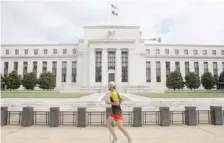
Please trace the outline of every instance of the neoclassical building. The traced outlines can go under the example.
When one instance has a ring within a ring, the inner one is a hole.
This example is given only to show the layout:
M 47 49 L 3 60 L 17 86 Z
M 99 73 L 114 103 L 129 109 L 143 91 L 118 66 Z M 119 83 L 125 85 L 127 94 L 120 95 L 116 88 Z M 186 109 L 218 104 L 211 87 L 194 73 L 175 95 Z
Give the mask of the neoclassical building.
M 138 26 L 84 26 L 84 38 L 79 40 L 77 44 L 40 45 L 1 45 L 1 74 L 5 74 L 15 70 L 22 76 L 28 72 L 36 71 L 38 77 L 41 73 L 49 71 L 53 73 L 56 77 L 56 90 L 60 90 L 62 92 L 103 92 L 107 91 L 107 86 L 109 81 L 115 81 L 118 89 L 123 92 L 162 92 L 167 89 L 165 84 L 166 82 L 166 77 L 171 71 L 178 70 L 181 72 L 184 78 L 186 72 L 193 71 L 200 75 L 207 71 L 209 71 L 218 76 L 224 69 L 224 45 L 177 45 L 157 43 L 151 44 L 145 44 L 145 40 L 141 38 L 141 33 Z

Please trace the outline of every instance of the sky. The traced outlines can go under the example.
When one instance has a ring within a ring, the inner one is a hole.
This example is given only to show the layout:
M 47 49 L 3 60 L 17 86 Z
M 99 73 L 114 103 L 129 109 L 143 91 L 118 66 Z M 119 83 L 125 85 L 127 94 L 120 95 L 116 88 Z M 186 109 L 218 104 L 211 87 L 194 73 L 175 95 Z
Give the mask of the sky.
M 118 1 L 96 0 L 83 0 L 78 1 L 64 0 L 65 1 L 41 0 L 38 1 L 30 0 L 23 1 L 19 0 L 4 0 L 1 4 L 1 43 L 4 44 L 76 44 L 79 39 L 83 38 L 83 26 L 88 25 L 106 25 L 111 24 L 111 4 L 118 6 L 118 16 L 113 18 L 113 23 L 123 25 L 139 25 L 142 32 L 142 38 L 162 38 L 162 43 L 171 44 L 191 44 L 214 45 L 224 45 L 224 0 L 124 0 Z

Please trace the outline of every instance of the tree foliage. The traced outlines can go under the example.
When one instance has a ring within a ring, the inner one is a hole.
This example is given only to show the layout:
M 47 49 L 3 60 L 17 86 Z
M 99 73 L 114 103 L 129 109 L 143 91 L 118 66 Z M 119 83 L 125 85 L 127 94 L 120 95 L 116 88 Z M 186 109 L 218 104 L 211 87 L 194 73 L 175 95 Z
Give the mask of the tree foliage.
M 173 71 L 175 72 L 171 72 L 168 76 L 166 82 L 166 86 L 170 89 L 176 90 L 177 89 L 183 89 L 184 85 L 183 79 L 181 73 L 177 71 Z
M 192 90 L 192 89 L 196 89 L 200 87 L 200 80 L 198 76 L 193 72 L 189 72 L 185 77 L 185 83 L 186 87 Z
M 32 72 L 30 73 L 28 73 L 24 75 L 22 82 L 23 87 L 28 90 L 34 90 L 35 87 L 37 83 L 37 80 L 36 73 Z
M 40 76 L 38 81 L 39 87 L 40 88 L 44 90 L 47 89 L 47 90 L 54 89 L 56 86 L 56 78 L 52 73 L 48 72 L 46 73 L 42 73 Z
M 207 72 L 203 74 L 201 78 L 201 82 L 204 88 L 209 90 L 213 88 L 214 88 L 215 83 L 215 79 L 213 75 L 209 72 Z

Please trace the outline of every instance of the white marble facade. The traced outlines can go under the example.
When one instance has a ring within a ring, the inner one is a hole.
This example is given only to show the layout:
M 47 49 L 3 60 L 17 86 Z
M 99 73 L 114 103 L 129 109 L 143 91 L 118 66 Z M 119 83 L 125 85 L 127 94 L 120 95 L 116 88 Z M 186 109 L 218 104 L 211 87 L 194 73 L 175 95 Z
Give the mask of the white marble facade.
M 138 26 L 84 26 L 84 38 L 79 40 L 78 44 L 62 45 L 64 44 L 40 45 L 2 45 L 1 50 L 1 74 L 12 71 L 14 68 L 14 62 L 18 62 L 18 73 L 23 75 L 24 66 L 24 62 L 27 62 L 27 72 L 33 72 L 33 63 L 37 61 L 37 77 L 42 73 L 43 61 L 47 62 L 47 71 L 52 72 L 53 61 L 57 61 L 56 76 L 57 83 L 56 90 L 63 92 L 105 92 L 110 78 L 114 79 L 119 90 L 123 92 L 143 92 L 147 91 L 156 92 L 163 92 L 166 88 L 166 62 L 170 62 L 170 70 L 174 71 L 176 67 L 174 62 L 179 62 L 180 66 L 180 71 L 184 77 L 185 75 L 185 62 L 189 62 L 189 71 L 195 71 L 195 62 L 198 62 L 199 70 L 199 74 L 202 75 L 204 71 L 204 63 L 208 62 L 208 70 L 213 73 L 214 62 L 217 63 L 217 71 L 219 75 L 224 69 L 224 45 L 175 45 L 158 43 L 154 44 L 145 44 L 145 40 L 141 38 L 141 34 Z M 128 68 L 128 82 L 122 82 L 122 51 L 126 51 L 128 54 L 127 62 Z M 96 52 L 97 51 L 101 52 L 101 82 L 96 82 L 95 76 Z M 111 51 L 115 53 L 115 69 L 108 69 L 108 53 Z M 150 62 L 151 81 L 147 82 L 146 77 L 146 61 Z M 62 63 L 66 61 L 66 81 L 62 82 Z M 76 62 L 75 68 L 76 70 L 76 80 L 72 82 L 72 62 Z M 161 82 L 156 80 L 156 73 L 160 73 Z M 159 62 L 160 66 L 158 71 L 156 67 L 156 62 Z M 5 61 L 8 63 L 8 68 L 6 69 Z M 34 53 L 36 49 L 39 53 Z

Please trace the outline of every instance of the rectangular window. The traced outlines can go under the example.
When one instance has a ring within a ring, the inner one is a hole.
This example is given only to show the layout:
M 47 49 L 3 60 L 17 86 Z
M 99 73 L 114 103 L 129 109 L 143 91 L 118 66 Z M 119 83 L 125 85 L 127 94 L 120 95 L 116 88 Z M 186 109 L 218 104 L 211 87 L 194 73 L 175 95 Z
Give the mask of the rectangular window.
M 216 55 L 216 50 L 212 50 L 212 55 Z
M 175 49 L 175 54 L 179 54 L 179 50 L 177 49 Z
M 198 55 L 198 50 L 195 49 L 194 51 L 193 49 L 193 53 L 194 55 Z
M 204 62 L 204 73 L 205 73 L 209 72 L 208 67 L 208 62 Z
M 161 82 L 161 65 L 159 61 L 157 61 L 156 64 L 156 82 Z
M 187 75 L 190 71 L 189 62 L 185 62 L 185 75 Z
M 44 49 L 44 54 L 48 54 L 48 49 Z
M 75 49 L 73 49 L 73 54 L 76 54 L 77 52 L 77 50 Z
M 27 75 L 28 69 L 28 62 L 23 62 L 23 77 L 26 73 Z
M 221 55 L 224 55 L 224 50 L 221 50 Z
M 37 55 L 38 53 L 38 49 L 34 49 L 34 55 Z
M 146 49 L 146 54 L 150 54 L 150 49 Z
M 13 70 L 17 72 L 18 72 L 18 62 L 14 62 L 14 69 Z
M 151 62 L 150 61 L 146 61 L 146 82 L 151 82 Z
M 203 50 L 203 55 L 207 55 L 207 50 Z
M 5 54 L 8 55 L 9 55 L 9 50 L 7 50 L 9 49 L 5 50 Z
M 170 62 L 166 62 L 166 76 L 167 78 L 170 73 Z
M 121 58 L 122 66 L 121 64 L 122 68 L 122 82 L 128 82 L 128 51 L 122 51 L 121 54 Z
M 217 79 L 218 75 L 218 67 L 217 62 L 213 62 L 213 73 L 215 78 Z
M 156 49 L 156 54 L 160 54 L 160 50 L 158 49 Z
M 95 82 L 101 82 L 102 80 L 102 51 L 96 51 L 95 54 Z
M 64 61 L 62 63 L 62 82 L 66 82 L 67 68 L 67 63 L 68 62 Z
M 53 54 L 57 54 L 57 49 L 53 49 Z
M 7 75 L 8 73 L 9 63 L 8 62 L 4 62 L 4 75 Z
M 42 73 L 46 73 L 47 71 L 47 61 L 43 61 Z
M 57 74 L 57 61 L 53 61 L 52 64 L 52 73 L 55 77 Z
M 19 49 L 15 49 L 15 55 L 19 55 Z
M 194 67 L 195 73 L 198 77 L 199 75 L 199 63 L 198 62 L 194 62 Z
M 113 69 L 111 70 L 115 70 L 115 64 L 116 66 L 115 61 L 115 51 L 108 51 L 108 70 Z
M 33 72 L 37 74 L 37 68 L 38 64 L 37 61 L 34 61 L 33 64 Z
M 188 50 L 186 48 L 184 51 L 185 56 L 186 55 L 188 55 Z
M 28 49 L 25 49 L 24 52 L 25 55 L 28 55 Z
M 179 72 L 180 72 L 180 62 L 175 62 L 175 65 L 176 69 L 175 70 Z
M 169 49 L 165 49 L 165 54 L 169 55 L 167 54 L 169 54 Z
M 67 54 L 67 49 L 63 49 L 63 54 Z
M 77 66 L 77 62 L 76 61 L 72 61 L 72 82 L 76 82 L 76 78 Z

